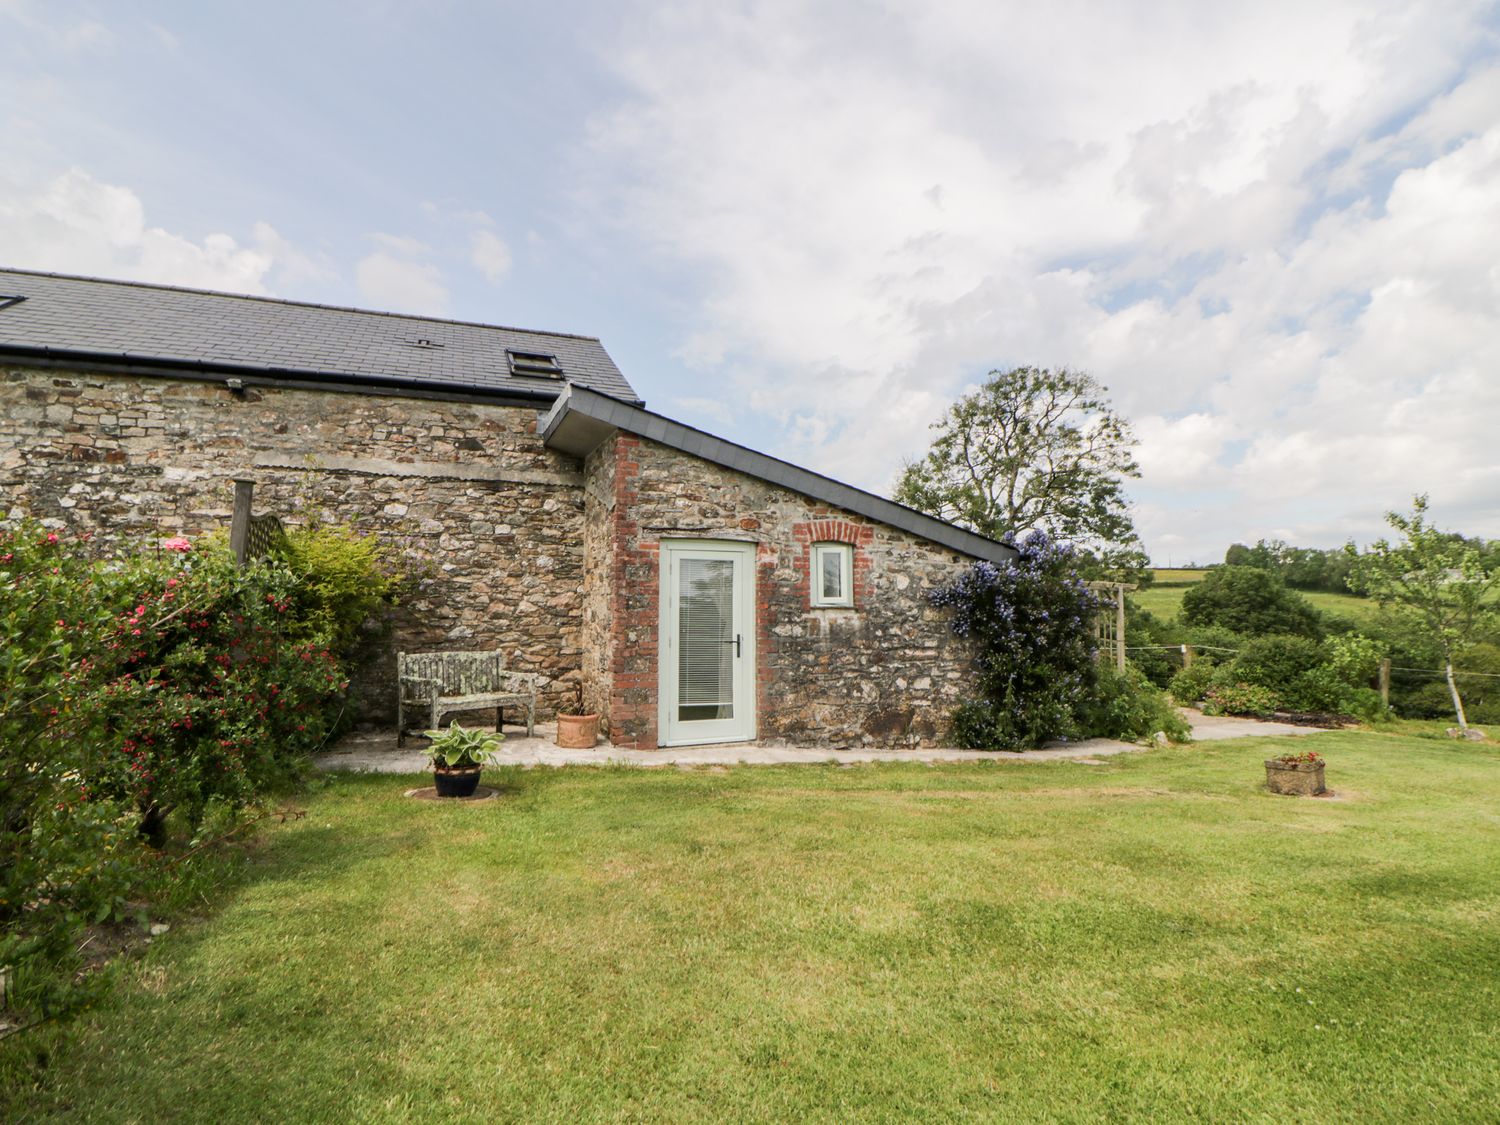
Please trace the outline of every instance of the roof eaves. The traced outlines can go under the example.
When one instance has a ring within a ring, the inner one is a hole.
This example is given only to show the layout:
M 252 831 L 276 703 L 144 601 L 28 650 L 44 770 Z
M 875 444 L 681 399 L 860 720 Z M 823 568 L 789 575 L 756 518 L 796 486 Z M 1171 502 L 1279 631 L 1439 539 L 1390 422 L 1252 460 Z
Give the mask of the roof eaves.
M 387 393 L 406 393 L 422 397 L 437 395 L 458 395 L 473 399 L 499 398 L 549 404 L 558 396 L 552 387 L 497 386 L 461 381 L 443 381 L 429 377 L 409 378 L 290 368 L 228 361 L 141 356 L 128 353 L 105 353 L 14 344 L 0 342 L 0 359 L 45 363 L 49 366 L 67 366 L 183 378 L 220 376 L 212 382 L 240 376 L 278 386 L 289 382 L 335 385 L 346 389 L 367 388 Z
M 593 451 L 612 428 L 634 433 L 696 457 L 857 513 L 974 558 L 1000 563 L 1016 556 L 1014 548 L 877 495 L 729 441 L 580 386 L 570 384 L 537 426 L 545 443 L 582 458 Z M 570 428 L 572 418 L 584 423 Z

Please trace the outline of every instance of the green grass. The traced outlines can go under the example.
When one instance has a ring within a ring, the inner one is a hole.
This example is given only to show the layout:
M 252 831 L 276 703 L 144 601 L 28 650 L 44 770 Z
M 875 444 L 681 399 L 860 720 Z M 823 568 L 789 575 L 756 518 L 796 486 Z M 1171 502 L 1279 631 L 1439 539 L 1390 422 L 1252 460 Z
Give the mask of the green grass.
M 1153 568 L 1154 586 L 1189 585 L 1202 580 L 1208 573 L 1207 568 Z
M 1204 577 L 1206 570 L 1155 568 L 1156 581 L 1150 586 L 1127 595 L 1133 603 L 1163 620 L 1170 620 L 1179 617 L 1184 593 L 1189 587 Z M 1357 595 L 1298 590 L 1293 592 L 1305 598 L 1322 613 L 1351 619 L 1357 622 L 1372 620 L 1380 610 L 1375 601 Z
M 1500 751 L 1403 733 L 1333 733 L 1306 740 L 1251 740 L 1124 755 L 1102 764 L 743 768 L 728 772 L 528 771 L 499 801 L 455 808 L 402 799 L 409 778 L 344 777 L 306 800 L 307 818 L 269 829 L 250 869 L 202 923 L 178 925 L 128 968 L 113 1000 L 72 1027 L 6 1043 L 10 1076 L 40 1049 L 51 1058 L 37 1088 L 0 1093 L 0 1117 L 34 1120 L 153 1121 L 1059 1120 L 1454 1121 L 1492 1119 L 1500 1086 Z M 1328 757 L 1333 800 L 1277 798 L 1262 791 L 1264 756 L 1313 744 Z

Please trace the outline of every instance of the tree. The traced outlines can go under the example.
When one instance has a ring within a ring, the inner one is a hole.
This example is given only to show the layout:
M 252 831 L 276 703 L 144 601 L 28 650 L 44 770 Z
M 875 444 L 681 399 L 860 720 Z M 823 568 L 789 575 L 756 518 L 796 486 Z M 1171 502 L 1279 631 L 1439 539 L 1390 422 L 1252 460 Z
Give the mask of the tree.
M 1402 537 L 1396 545 L 1382 539 L 1372 544 L 1368 551 L 1360 555 L 1352 542 L 1344 548 L 1354 564 L 1350 586 L 1407 616 L 1437 646 L 1445 666 L 1446 682 L 1460 729 L 1467 732 L 1468 722 L 1454 673 L 1453 653 L 1473 640 L 1480 629 L 1494 617 L 1496 607 L 1487 599 L 1500 577 L 1500 571 L 1487 568 L 1480 544 L 1440 530 L 1427 523 L 1428 496 L 1415 496 L 1410 517 L 1393 511 L 1386 514 L 1386 523 Z
M 906 464 L 894 494 L 897 501 L 996 539 L 1018 539 L 1030 531 L 1043 531 L 1051 538 L 1088 552 L 1108 568 L 1143 568 L 1148 564 L 1131 519 L 1122 482 L 1140 475 L 1133 454 L 1135 440 L 1126 421 L 1113 412 L 1098 381 L 1084 372 L 1023 367 L 1006 372 L 993 371 L 981 389 L 957 401 L 933 427 L 939 433 L 925 457 Z
M 1278 575 L 1255 567 L 1226 565 L 1212 568 L 1203 579 L 1184 592 L 1181 615 L 1183 622 L 1189 625 L 1213 625 L 1251 636 L 1278 634 L 1318 637 L 1321 631 L 1320 614 L 1306 599 L 1287 589 Z

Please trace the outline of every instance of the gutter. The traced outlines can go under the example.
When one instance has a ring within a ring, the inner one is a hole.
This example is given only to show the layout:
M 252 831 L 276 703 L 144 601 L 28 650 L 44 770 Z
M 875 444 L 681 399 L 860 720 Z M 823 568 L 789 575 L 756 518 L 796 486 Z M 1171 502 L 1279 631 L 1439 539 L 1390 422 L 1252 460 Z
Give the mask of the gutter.
M 99 370 L 114 373 L 224 384 L 239 383 L 240 387 L 228 386 L 232 391 L 251 386 L 318 390 L 528 407 L 544 410 L 562 393 L 558 389 L 488 388 L 461 382 L 446 383 L 391 376 L 354 375 L 350 373 L 295 369 L 223 361 L 138 357 L 120 353 L 106 353 L 0 343 L 0 361 L 13 361 L 38 368 Z

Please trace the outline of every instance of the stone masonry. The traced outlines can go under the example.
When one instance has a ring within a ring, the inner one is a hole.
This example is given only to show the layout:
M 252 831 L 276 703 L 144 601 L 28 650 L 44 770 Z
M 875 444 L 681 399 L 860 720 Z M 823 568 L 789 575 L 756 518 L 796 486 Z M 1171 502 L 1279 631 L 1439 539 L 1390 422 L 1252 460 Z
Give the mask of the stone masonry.
M 927 596 L 973 561 L 935 543 L 628 433 L 614 432 L 583 464 L 542 444 L 536 408 L 378 393 L 263 386 L 236 391 L 210 381 L 0 366 L 0 513 L 150 547 L 164 538 L 228 530 L 234 477 L 256 480 L 256 511 L 274 513 L 290 524 L 327 519 L 376 536 L 420 578 L 414 595 L 396 613 L 391 651 L 356 682 L 356 701 L 365 722 L 394 719 L 394 652 L 499 648 L 510 668 L 544 675 L 543 712 L 572 707 L 581 688 L 585 708 L 599 711 L 616 745 L 653 749 L 658 743 L 659 547 L 664 538 L 730 539 L 755 544 L 758 740 L 832 747 L 910 747 L 942 744 L 949 714 L 962 697 L 971 654 Z M 817 542 L 845 542 L 854 548 L 854 608 L 810 607 L 810 549 Z
M 256 480 L 256 510 L 273 512 L 292 525 L 317 518 L 347 523 L 377 536 L 422 577 L 415 597 L 397 612 L 391 653 L 356 684 L 365 720 L 394 719 L 394 651 L 499 647 L 513 670 L 542 673 L 547 679 L 543 710 L 572 698 L 580 672 L 580 594 L 583 581 L 583 505 L 581 465 L 545 447 L 536 433 L 536 409 L 322 390 L 258 388 L 237 393 L 207 382 L 0 367 L 0 509 L 13 518 L 27 514 L 75 532 L 91 531 L 152 547 L 160 538 L 228 529 L 234 476 Z
M 826 746 L 926 746 L 942 744 L 949 713 L 962 696 L 971 657 L 966 644 L 950 632 L 945 615 L 930 606 L 927 595 L 973 562 L 925 540 L 629 434 L 618 433 L 590 456 L 585 467 L 588 559 L 584 626 L 586 701 L 604 714 L 614 744 L 648 749 L 658 745 L 657 638 L 659 623 L 659 548 L 663 538 L 713 538 L 755 543 L 757 550 L 756 578 L 759 741 Z M 844 542 L 854 546 L 854 608 L 811 608 L 809 590 L 811 546 L 818 542 Z

